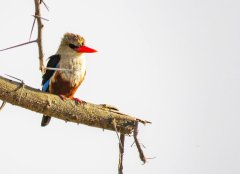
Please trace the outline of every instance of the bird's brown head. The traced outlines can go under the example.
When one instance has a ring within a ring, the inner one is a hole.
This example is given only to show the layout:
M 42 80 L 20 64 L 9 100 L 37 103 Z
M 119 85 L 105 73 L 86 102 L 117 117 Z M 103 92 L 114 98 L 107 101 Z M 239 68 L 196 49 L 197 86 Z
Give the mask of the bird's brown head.
M 93 53 L 97 51 L 93 49 L 86 46 L 85 45 L 85 39 L 81 36 L 76 34 L 70 33 L 65 33 L 63 38 L 62 39 L 60 47 L 65 47 L 65 48 L 67 47 L 79 53 Z

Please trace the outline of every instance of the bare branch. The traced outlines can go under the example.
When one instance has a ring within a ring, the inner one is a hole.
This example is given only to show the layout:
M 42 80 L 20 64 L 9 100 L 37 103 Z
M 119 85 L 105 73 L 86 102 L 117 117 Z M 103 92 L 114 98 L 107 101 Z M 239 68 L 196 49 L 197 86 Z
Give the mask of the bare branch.
M 35 16 L 34 19 L 34 20 L 32 25 L 30 34 L 29 39 L 30 42 L 31 38 L 33 31 L 36 20 Z
M 40 18 L 46 21 L 50 21 L 49 20 L 40 16 L 36 15 L 31 15 L 36 18 Z
M 43 92 L 39 90 L 30 87 L 26 85 L 22 89 L 22 84 L 5 78 L 0 76 L 0 99 L 9 103 L 37 112 L 67 121 L 78 123 L 109 130 L 116 131 L 111 121 L 115 120 L 117 129 L 118 132 L 124 134 L 131 134 L 133 131 L 135 126 L 135 122 L 139 122 L 140 119 L 110 109 L 99 105 L 88 103 L 81 105 L 76 103 L 70 99 L 64 100 L 66 101 L 61 100 L 59 96 Z M 140 121 L 145 122 L 144 119 Z M 19 98 L 21 100 L 19 103 Z
M 145 165 L 146 162 L 146 158 L 144 154 L 142 148 L 141 150 L 141 146 L 137 138 L 138 132 L 138 121 L 136 121 L 134 131 L 134 137 L 135 143 L 137 147 L 139 154 L 140 159 L 142 160 Z
M 42 3 L 43 3 L 46 9 L 49 11 L 49 8 L 46 3 L 42 0 L 39 2 Z
M 124 134 L 120 134 L 119 150 L 119 159 L 118 170 L 118 174 L 123 174 L 123 159 L 124 149 L 125 135 Z
M 38 38 L 37 40 L 39 52 L 39 68 L 42 73 L 44 73 L 44 62 L 43 58 L 44 56 L 43 52 L 42 39 L 42 33 L 43 25 L 41 20 L 40 5 L 40 0 L 35 0 L 35 16 L 40 16 L 36 18 L 38 26 Z
M 117 125 L 115 119 L 113 119 L 112 122 L 113 126 L 119 141 L 119 144 L 122 146 L 120 138 L 118 134 L 117 127 Z
M 23 43 L 13 46 L 0 50 L 1 51 L 3 51 L 11 49 L 22 46 L 33 43 L 37 42 L 37 40 L 32 40 L 34 41 L 30 41 Z

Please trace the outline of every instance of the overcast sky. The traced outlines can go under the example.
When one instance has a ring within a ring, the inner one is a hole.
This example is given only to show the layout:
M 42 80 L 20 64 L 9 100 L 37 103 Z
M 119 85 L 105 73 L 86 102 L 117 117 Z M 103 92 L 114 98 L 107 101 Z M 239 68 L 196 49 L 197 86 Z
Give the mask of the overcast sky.
M 66 1 L 46 0 L 51 12 L 42 9 L 43 15 L 51 21 L 44 23 L 43 35 L 45 59 L 56 52 L 61 39 L 65 32 L 71 32 L 79 34 L 85 37 L 87 45 L 99 51 L 95 54 L 87 55 L 87 76 L 75 96 L 94 103 L 105 103 L 117 106 L 122 112 L 130 114 L 152 121 L 152 125 L 140 126 L 140 140 L 146 147 L 145 152 L 147 157 L 157 157 L 142 165 L 135 147 L 130 148 L 134 139 L 127 137 L 124 158 L 124 174 L 240 174 L 240 126 L 240 91 L 240 9 L 240 1 L 236 0 L 103 0 L 70 0 Z M 117 173 L 118 155 L 118 141 L 115 132 L 107 131 L 82 125 L 78 125 L 55 119 L 45 128 L 40 127 L 41 114 L 8 104 L 0 113 L 0 173 L 9 174 L 21 173 L 28 174 L 60 174 L 99 173 L 110 174 Z M 33 19 L 34 9 L 34 0 L 17 1 L 15 0 L 1 1 L 0 11 L 1 17 L 0 48 L 11 46 L 28 40 Z M 37 44 L 33 44 L 0 53 L 0 75 L 9 74 L 24 80 L 26 84 L 36 88 L 41 88 L 41 74 L 39 69 Z M 32 38 L 36 39 L 36 28 Z

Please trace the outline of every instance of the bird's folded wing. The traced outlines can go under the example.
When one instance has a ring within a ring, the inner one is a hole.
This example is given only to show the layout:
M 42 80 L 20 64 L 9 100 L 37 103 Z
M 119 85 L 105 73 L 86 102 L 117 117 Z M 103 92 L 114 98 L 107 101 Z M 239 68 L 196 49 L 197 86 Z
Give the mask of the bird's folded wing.
M 49 86 L 50 80 L 53 75 L 55 71 L 56 70 L 46 70 L 46 72 L 42 77 L 42 91 L 48 92 L 49 88 Z M 48 64 L 47 62 L 47 67 L 50 67 L 57 68 L 60 60 L 60 55 L 57 54 L 52 56 L 49 58 Z

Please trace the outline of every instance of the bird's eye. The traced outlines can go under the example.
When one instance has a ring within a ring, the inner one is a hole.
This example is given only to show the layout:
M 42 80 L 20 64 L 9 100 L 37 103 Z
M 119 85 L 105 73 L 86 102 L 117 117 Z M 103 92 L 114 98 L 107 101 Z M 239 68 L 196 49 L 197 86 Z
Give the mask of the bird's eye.
M 71 49 L 75 49 L 79 47 L 73 44 L 69 44 L 69 46 Z

